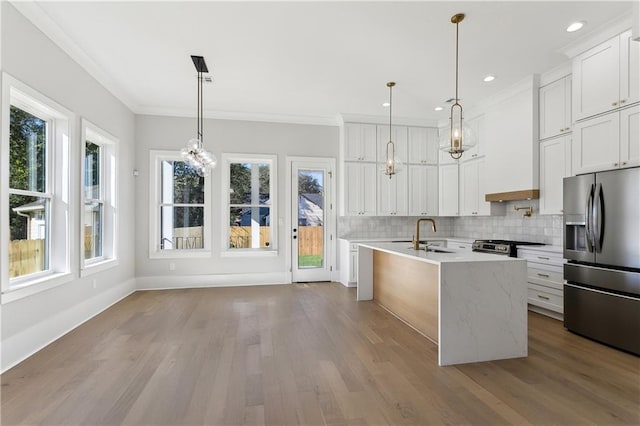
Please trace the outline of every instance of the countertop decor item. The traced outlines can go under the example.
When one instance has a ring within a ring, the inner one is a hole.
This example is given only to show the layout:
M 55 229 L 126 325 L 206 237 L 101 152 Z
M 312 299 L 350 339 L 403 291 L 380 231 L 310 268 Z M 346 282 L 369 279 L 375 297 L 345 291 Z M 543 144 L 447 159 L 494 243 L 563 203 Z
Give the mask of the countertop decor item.
M 197 77 L 198 81 L 197 88 L 197 133 L 196 138 L 190 139 L 187 144 L 187 147 L 182 149 L 181 153 L 184 160 L 188 165 L 196 169 L 199 176 L 207 176 L 212 168 L 218 164 L 215 155 L 205 149 L 203 145 L 203 89 L 204 73 L 208 73 L 208 69 L 204 57 L 192 55 L 191 57 L 197 72 Z

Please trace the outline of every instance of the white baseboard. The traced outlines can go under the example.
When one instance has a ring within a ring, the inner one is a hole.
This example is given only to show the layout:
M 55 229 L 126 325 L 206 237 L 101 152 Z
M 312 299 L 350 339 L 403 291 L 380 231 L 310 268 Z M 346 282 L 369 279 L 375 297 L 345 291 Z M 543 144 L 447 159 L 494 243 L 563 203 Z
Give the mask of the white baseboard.
M 169 289 L 192 288 L 221 287 L 244 286 L 269 285 L 278 284 L 291 284 L 291 278 L 290 273 L 286 272 L 273 272 L 271 273 L 224 274 L 198 275 L 164 276 L 156 276 L 138 277 L 136 281 L 138 290 L 152 290 Z
M 39 351 L 60 338 L 104 311 L 136 291 L 136 278 L 131 278 L 117 286 L 63 312 L 63 316 L 56 316 L 40 323 L 2 341 L 3 351 L 1 373 L 3 373 Z M 10 352 L 3 349 L 12 348 Z M 57 329 L 59 331 L 51 331 Z

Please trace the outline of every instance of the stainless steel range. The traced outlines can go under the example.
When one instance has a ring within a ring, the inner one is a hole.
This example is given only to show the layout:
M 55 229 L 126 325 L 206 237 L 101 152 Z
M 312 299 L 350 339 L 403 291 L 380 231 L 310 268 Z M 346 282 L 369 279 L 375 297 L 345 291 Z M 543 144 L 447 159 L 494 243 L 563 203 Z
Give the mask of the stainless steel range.
M 472 251 L 506 255 L 510 257 L 517 257 L 517 246 L 530 246 L 535 245 L 537 246 L 546 245 L 542 243 L 505 240 L 475 240 L 472 245 Z

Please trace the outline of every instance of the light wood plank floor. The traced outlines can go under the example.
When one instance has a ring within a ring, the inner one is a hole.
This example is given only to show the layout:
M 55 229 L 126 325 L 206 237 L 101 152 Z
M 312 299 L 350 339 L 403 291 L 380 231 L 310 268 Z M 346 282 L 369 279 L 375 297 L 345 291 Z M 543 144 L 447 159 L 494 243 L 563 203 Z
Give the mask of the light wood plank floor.
M 640 424 L 640 359 L 566 332 L 558 321 L 533 313 L 529 314 L 529 358 L 446 367 L 437 367 L 437 347 L 372 302 L 355 302 L 355 291 L 334 283 L 137 292 L 2 375 L 1 425 L 28 424 L 233 425 L 237 424 L 368 425 L 443 424 L 548 424 L 579 425 Z

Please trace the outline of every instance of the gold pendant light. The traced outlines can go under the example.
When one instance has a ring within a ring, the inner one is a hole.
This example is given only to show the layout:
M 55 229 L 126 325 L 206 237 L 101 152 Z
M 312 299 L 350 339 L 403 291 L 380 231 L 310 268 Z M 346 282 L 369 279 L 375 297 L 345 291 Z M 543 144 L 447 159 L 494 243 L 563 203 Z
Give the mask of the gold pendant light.
M 386 159 L 384 173 L 385 175 L 389 176 L 390 179 L 397 173 L 399 165 L 395 154 L 395 144 L 392 139 L 392 90 L 396 83 L 394 82 L 389 82 L 386 84 L 389 89 L 389 140 L 386 145 Z

